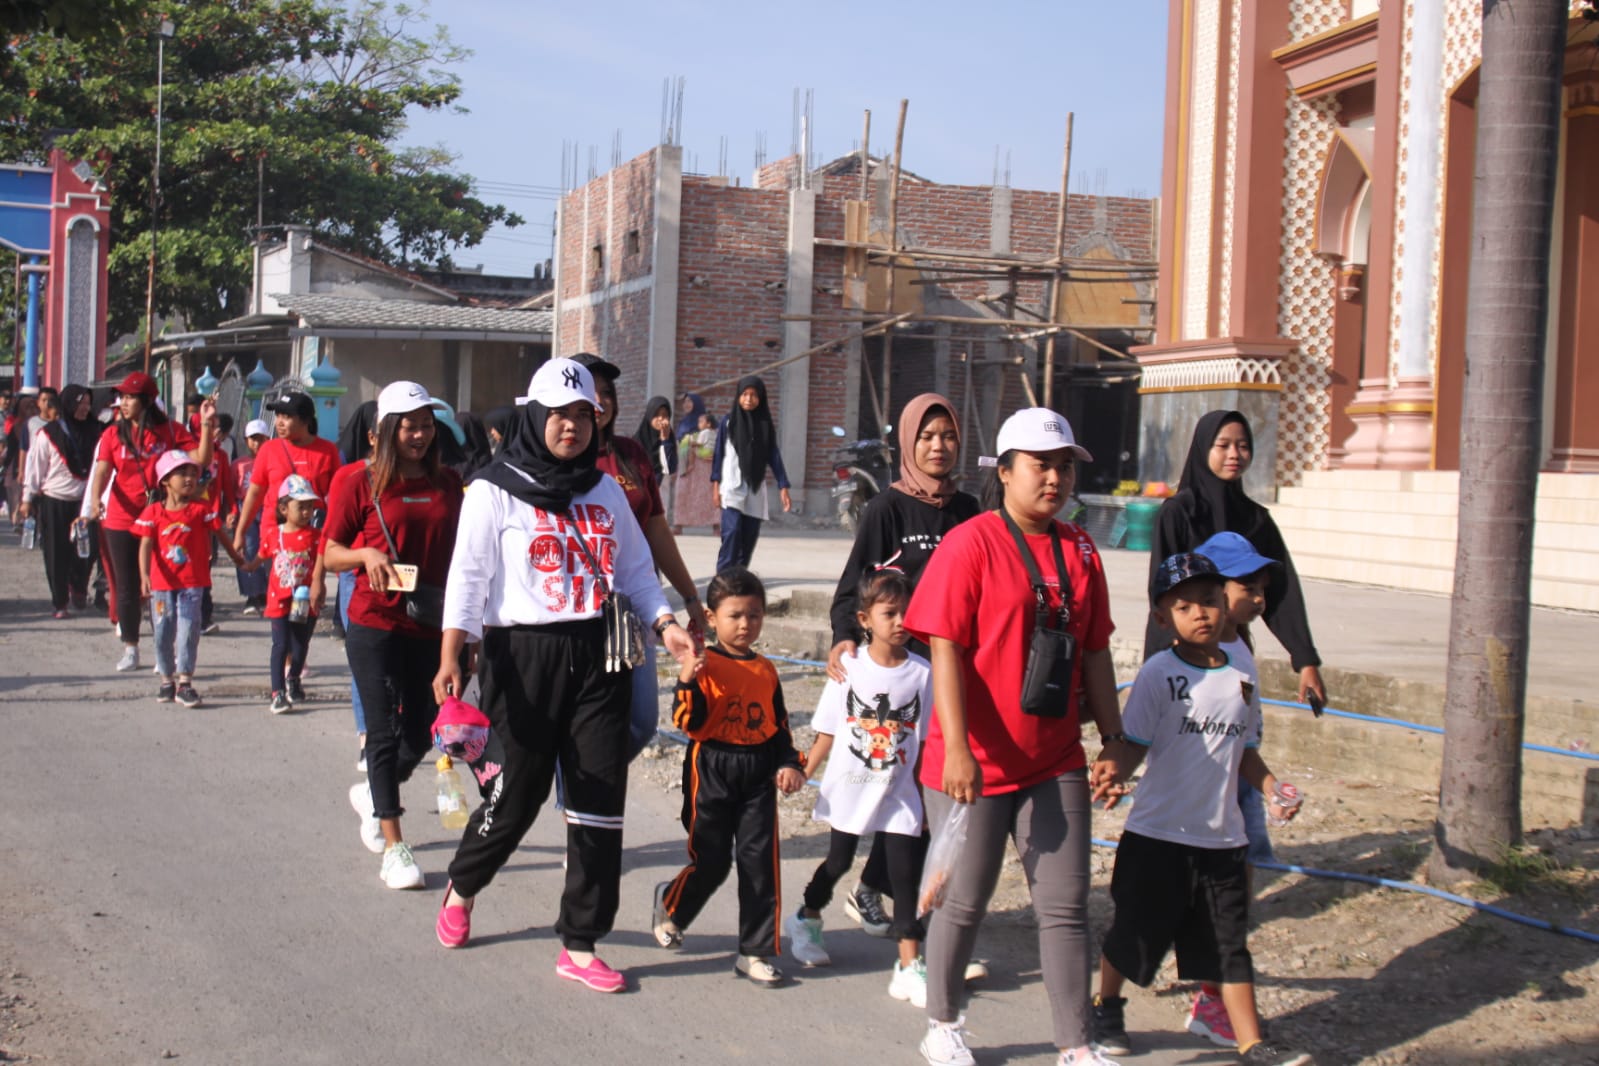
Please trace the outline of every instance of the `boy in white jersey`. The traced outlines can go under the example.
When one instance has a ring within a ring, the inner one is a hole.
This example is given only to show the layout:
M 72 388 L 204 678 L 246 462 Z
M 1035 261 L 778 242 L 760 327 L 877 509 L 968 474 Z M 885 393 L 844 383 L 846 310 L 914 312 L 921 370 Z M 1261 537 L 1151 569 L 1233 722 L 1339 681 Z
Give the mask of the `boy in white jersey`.
M 1145 987 L 1153 980 L 1168 950 L 1175 946 L 1180 979 L 1217 982 L 1238 1043 L 1240 1061 L 1248 1066 L 1303 1066 L 1311 1056 L 1263 1041 L 1255 1005 L 1252 963 L 1246 942 L 1249 900 L 1244 823 L 1237 801 L 1239 774 L 1270 797 L 1277 782 L 1259 754 L 1261 710 L 1255 677 L 1236 668 L 1220 647 L 1224 616 L 1223 577 L 1205 556 L 1187 552 L 1167 558 L 1156 571 L 1149 593 L 1157 620 L 1178 635 L 1174 646 L 1150 658 L 1139 671 L 1123 714 L 1130 764 L 1115 767 L 1118 786 L 1144 757 L 1149 762 L 1119 844 L 1111 889 L 1116 912 L 1102 952 L 1099 995 L 1095 997 L 1096 1042 L 1108 1053 L 1128 1053 L 1120 992 L 1127 979 Z M 1273 805 L 1273 816 L 1288 819 L 1296 812 Z M 1123 789 L 1109 788 L 1107 806 L 1114 806 Z

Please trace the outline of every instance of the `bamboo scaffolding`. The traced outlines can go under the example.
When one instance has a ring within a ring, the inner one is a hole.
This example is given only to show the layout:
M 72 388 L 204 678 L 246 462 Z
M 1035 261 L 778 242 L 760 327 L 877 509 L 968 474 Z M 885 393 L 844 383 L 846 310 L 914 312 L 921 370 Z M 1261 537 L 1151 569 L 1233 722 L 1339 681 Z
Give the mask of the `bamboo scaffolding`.
M 908 107 L 908 99 L 901 99 L 900 104 L 895 140 L 888 212 L 889 249 L 897 249 L 899 244 L 898 225 L 898 200 L 901 172 L 903 139 Z M 891 329 L 884 336 L 882 352 L 882 411 L 891 411 L 893 333 Z M 896 280 L 896 257 L 892 256 L 888 259 L 886 275 L 887 295 L 887 311 L 894 313 Z
M 744 377 L 763 373 L 833 349 L 839 346 L 891 328 L 911 317 L 911 311 L 900 315 L 879 321 L 845 335 L 811 347 L 791 356 L 784 357 L 751 370 L 746 370 L 735 376 L 700 387 L 701 391 L 709 391 L 735 384 Z M 793 320 L 802 320 L 807 316 L 783 316 Z
M 1030 320 L 905 312 L 887 319 L 880 314 L 869 313 L 857 314 L 781 314 L 779 321 L 804 321 L 816 323 L 882 323 L 889 320 L 895 325 L 904 322 L 965 325 L 973 326 L 1033 329 L 1038 327 L 1042 319 Z M 1154 325 L 1129 325 L 1121 323 L 1071 323 L 1078 330 L 1138 332 L 1154 331 Z
M 1069 193 L 1069 184 L 1074 116 L 1074 112 L 1067 112 L 1060 196 L 1058 207 L 1055 241 L 1056 263 L 1060 263 L 1065 257 L 1065 239 Z M 1052 408 L 1055 360 L 1055 334 L 1052 330 L 1045 343 L 1043 393 L 1045 407 Z M 1046 314 L 1051 322 L 1055 321 L 1062 283 L 1062 274 L 1058 264 L 1053 277 L 1049 283 L 1046 304 Z
M 889 249 L 876 243 L 835 238 L 817 237 L 813 243 L 818 246 L 846 249 L 857 249 L 879 258 L 905 258 L 957 263 L 961 262 L 995 266 L 1006 270 L 1013 266 L 1038 268 L 1046 271 L 1056 265 L 1056 257 L 1035 258 L 1006 253 L 983 254 L 943 249 L 912 247 Z M 1159 262 L 1151 260 L 1116 260 L 1067 258 L 1060 264 L 1072 269 L 1092 271 L 1123 272 L 1132 269 L 1147 271 L 1158 271 Z

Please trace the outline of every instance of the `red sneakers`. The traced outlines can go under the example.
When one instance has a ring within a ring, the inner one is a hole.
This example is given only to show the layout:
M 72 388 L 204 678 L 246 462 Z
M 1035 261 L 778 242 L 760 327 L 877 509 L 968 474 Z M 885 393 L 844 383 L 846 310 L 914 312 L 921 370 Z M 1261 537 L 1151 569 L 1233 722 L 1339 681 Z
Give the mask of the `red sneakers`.
M 470 933 L 470 909 L 466 906 L 458 903 L 452 906 L 447 905 L 451 894 L 451 886 L 448 886 L 436 919 L 436 936 L 442 946 L 452 949 L 462 947 L 468 942 Z
M 1187 1025 L 1190 1032 L 1222 1047 L 1235 1047 L 1237 1042 L 1227 1011 L 1220 997 L 1207 995 L 1201 992 L 1196 994 Z
M 572 960 L 568 951 L 564 947 L 556 965 L 556 972 L 561 977 L 578 982 L 595 991 L 606 993 L 617 993 L 626 989 L 625 977 L 596 956 L 590 964 L 581 968 Z

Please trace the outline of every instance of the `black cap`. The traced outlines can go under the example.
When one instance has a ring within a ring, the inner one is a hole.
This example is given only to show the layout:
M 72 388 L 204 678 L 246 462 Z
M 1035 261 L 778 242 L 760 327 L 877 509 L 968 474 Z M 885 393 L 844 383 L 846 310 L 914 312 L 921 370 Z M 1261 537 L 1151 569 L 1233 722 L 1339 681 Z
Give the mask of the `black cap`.
M 302 391 L 291 389 L 281 389 L 268 394 L 265 398 L 264 407 L 271 412 L 288 414 L 314 425 L 315 419 L 315 404 L 311 397 Z
M 613 383 L 619 378 L 621 371 L 616 365 L 592 353 L 582 352 L 569 357 L 590 371 L 591 375 L 604 378 Z
M 1156 605 L 1162 597 L 1182 584 L 1195 579 L 1204 579 L 1216 584 L 1224 583 L 1225 579 L 1208 557 L 1197 553 L 1185 552 L 1171 555 L 1162 561 L 1151 580 L 1150 589 L 1150 602 Z

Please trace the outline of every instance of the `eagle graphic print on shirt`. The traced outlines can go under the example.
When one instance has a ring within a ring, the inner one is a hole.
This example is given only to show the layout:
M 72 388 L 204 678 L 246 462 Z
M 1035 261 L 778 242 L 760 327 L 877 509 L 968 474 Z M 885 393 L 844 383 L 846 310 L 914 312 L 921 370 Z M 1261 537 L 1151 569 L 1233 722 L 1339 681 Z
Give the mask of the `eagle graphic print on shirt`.
M 930 667 L 926 659 L 912 653 L 898 666 L 885 667 L 872 660 L 865 646 L 843 659 L 845 682 L 828 681 L 811 722 L 816 733 L 834 736 L 833 749 L 824 772 L 814 817 L 838 830 L 856 835 L 879 831 L 919 836 L 923 821 L 922 806 L 914 775 L 921 744 L 925 737 L 932 704 Z

